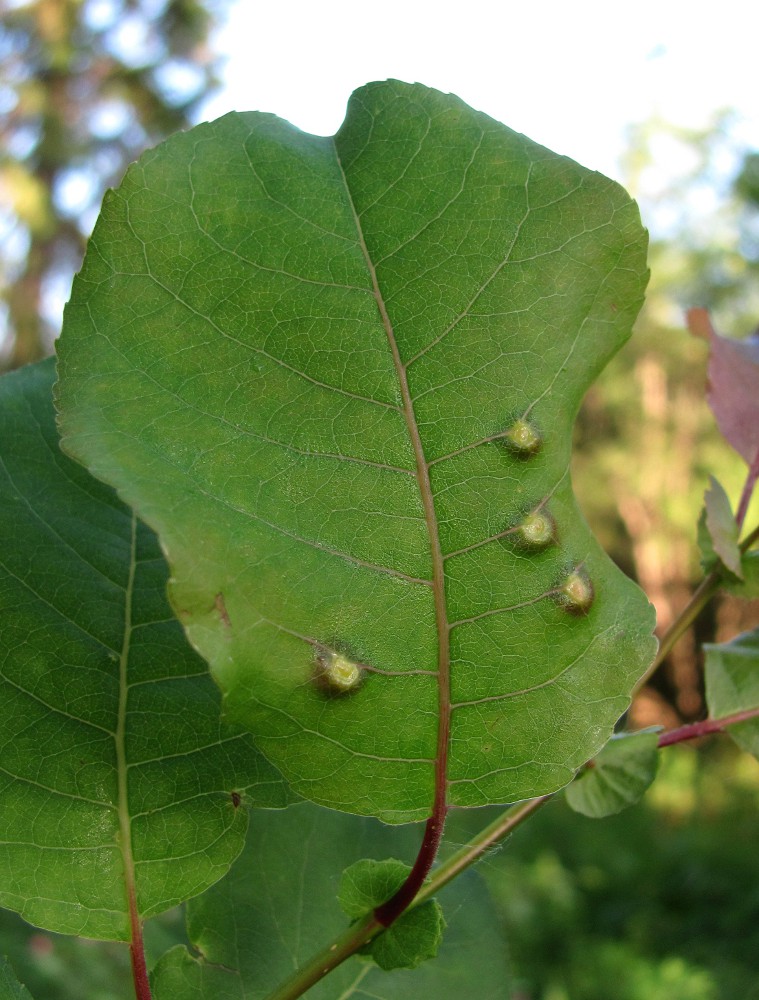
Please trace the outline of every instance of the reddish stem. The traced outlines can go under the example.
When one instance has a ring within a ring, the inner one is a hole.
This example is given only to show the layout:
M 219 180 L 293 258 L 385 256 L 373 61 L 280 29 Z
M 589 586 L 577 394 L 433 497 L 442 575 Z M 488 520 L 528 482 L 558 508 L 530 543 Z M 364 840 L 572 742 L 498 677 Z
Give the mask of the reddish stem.
M 427 822 L 421 846 L 413 867 L 406 880 L 397 892 L 387 901 L 374 910 L 374 917 L 384 927 L 388 927 L 410 906 L 425 882 L 437 854 L 443 831 L 446 812 L 445 804 L 440 810 L 436 802 L 436 810 Z
M 719 719 L 708 719 L 677 728 L 661 735 L 658 741 L 658 747 L 661 748 L 708 735 L 723 732 L 727 726 L 759 717 L 759 706 L 751 709 L 741 711 Z
M 735 518 L 737 524 L 739 529 L 743 526 L 744 521 L 757 479 L 759 479 L 759 450 L 758 450 L 749 468 L 746 481 L 743 488 Z
M 137 944 L 133 942 L 130 946 L 130 952 L 134 983 L 135 987 L 135 995 L 138 1000 L 152 1000 L 148 975 L 142 941 Z
M 139 916 L 134 891 L 129 892 L 129 905 L 132 940 L 130 946 L 130 953 L 136 1000 L 152 1000 L 152 997 L 146 963 L 142 930 L 142 926 Z

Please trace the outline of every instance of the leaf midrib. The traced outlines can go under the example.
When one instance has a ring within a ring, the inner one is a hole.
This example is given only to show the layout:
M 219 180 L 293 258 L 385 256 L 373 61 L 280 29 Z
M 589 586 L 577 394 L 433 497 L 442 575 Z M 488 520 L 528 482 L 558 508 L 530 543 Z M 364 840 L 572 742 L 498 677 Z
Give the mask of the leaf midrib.
M 358 240 L 372 283 L 372 289 L 389 345 L 400 388 L 404 415 L 416 462 L 416 474 L 430 545 L 432 568 L 432 586 L 438 642 L 438 729 L 435 759 L 434 800 L 431 806 L 431 815 L 443 818 L 446 807 L 448 759 L 450 739 L 451 713 L 450 670 L 450 628 L 445 597 L 445 565 L 440 539 L 429 470 L 409 388 L 406 367 L 401 358 L 394 331 L 378 281 L 375 267 L 366 243 L 360 217 L 355 205 L 336 143 L 333 139 L 336 160 L 356 230 Z
M 124 634 L 119 663 L 119 695 L 116 731 L 114 735 L 117 771 L 119 834 L 119 844 L 124 866 L 124 878 L 131 933 L 130 937 L 133 942 L 139 939 L 140 933 L 136 894 L 135 867 L 131 834 L 131 821 L 128 798 L 128 765 L 126 753 L 127 704 L 129 687 L 128 670 L 132 625 L 132 609 L 137 563 L 136 553 L 137 541 L 137 516 L 132 512 L 130 535 L 129 569 L 124 602 Z

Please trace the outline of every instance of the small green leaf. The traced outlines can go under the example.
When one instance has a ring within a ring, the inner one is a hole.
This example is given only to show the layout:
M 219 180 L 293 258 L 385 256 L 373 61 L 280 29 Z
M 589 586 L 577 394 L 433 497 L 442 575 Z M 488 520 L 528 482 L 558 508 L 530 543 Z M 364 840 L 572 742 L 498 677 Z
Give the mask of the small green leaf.
M 414 968 L 437 954 L 445 925 L 442 910 L 436 900 L 431 900 L 405 913 L 377 938 L 372 941 L 362 950 L 363 954 L 370 955 L 381 969 Z M 385 902 L 398 890 L 411 870 L 410 866 L 393 859 L 381 860 L 362 859 L 346 869 L 342 876 L 338 898 L 341 908 L 351 917 L 358 918 Z
M 443 937 L 443 932 L 446 925 L 442 910 L 437 900 L 430 900 L 405 912 L 387 929 L 363 949 L 363 953 L 370 955 L 379 967 L 387 972 L 396 969 L 415 969 L 424 962 L 437 956 Z
M 353 877 L 343 882 L 345 905 L 354 912 L 397 887 L 408 869 L 399 862 L 379 863 L 366 881 L 360 876 L 367 856 L 400 852 L 413 858 L 423 833 L 419 826 L 389 827 L 372 819 L 350 816 L 303 803 L 281 812 L 252 810 L 246 848 L 226 878 L 187 905 L 188 935 L 201 957 L 193 957 L 183 948 L 175 948 L 160 960 L 153 975 L 154 1000 L 264 1000 L 283 980 L 346 929 L 349 922 L 336 900 L 338 872 L 346 862 L 360 861 Z M 412 922 L 397 939 L 390 938 L 371 962 L 355 955 L 308 991 L 308 1000 L 336 1000 L 341 997 L 371 997 L 375 1000 L 510 1000 L 510 976 L 496 911 L 478 874 L 470 870 L 442 890 L 450 916 L 438 957 L 411 973 L 396 966 L 432 950 L 443 928 L 439 910 L 428 909 L 421 928 Z M 381 960 L 397 967 L 389 973 L 378 966 Z M 424 912 L 426 903 L 406 915 Z
M 289 794 L 280 776 L 257 751 L 249 735 L 220 722 L 220 697 L 201 658 L 191 649 L 166 600 L 167 567 L 154 536 L 113 493 L 59 450 L 51 396 L 54 368 L 52 359 L 0 378 L 0 725 L 3 736 L 0 794 L 0 904 L 17 911 L 29 922 L 57 932 L 121 940 L 130 939 L 128 899 L 134 892 L 139 914 L 145 918 L 200 892 L 223 875 L 243 846 L 248 815 L 240 800 L 283 806 Z
M 27 988 L 18 981 L 13 970 L 5 958 L 0 955 L 0 1000 L 32 1000 L 32 997 Z
M 706 697 L 710 718 L 718 719 L 759 706 L 759 628 L 742 634 L 725 644 L 704 644 L 705 658 Z M 726 731 L 740 747 L 759 758 L 759 718 L 727 726 Z
M 394 859 L 377 860 L 361 859 L 350 866 L 343 872 L 338 895 L 338 900 L 343 911 L 350 917 L 359 918 L 388 900 L 400 887 L 411 870 L 410 866 Z
M 629 336 L 647 282 L 646 237 L 637 208 L 619 185 L 527 139 L 447 93 L 387 80 L 358 89 L 335 137 L 309 136 L 271 114 L 233 114 L 175 136 L 143 156 L 106 200 L 66 311 L 59 351 L 59 400 L 66 447 L 119 492 L 159 534 L 171 565 L 173 605 L 225 694 L 225 708 L 246 727 L 299 794 L 334 808 L 401 822 L 428 817 L 437 775 L 445 774 L 449 805 L 473 807 L 557 791 L 606 741 L 654 653 L 653 612 L 641 591 L 604 555 L 577 507 L 569 473 L 572 422 L 588 386 Z M 519 525 L 537 509 L 547 515 L 536 546 L 518 542 Z M 213 607 L 217 593 L 225 594 L 225 616 Z
M 657 732 L 647 730 L 635 733 L 614 735 L 589 766 L 582 770 L 573 783 L 568 786 L 565 793 L 568 804 L 577 812 L 592 818 L 601 818 L 615 814 L 639 801 L 655 778 L 658 764 Z
M 705 508 L 704 525 L 706 529 L 709 545 L 703 556 L 708 561 L 712 552 L 717 556 L 728 570 L 738 578 L 742 578 L 741 553 L 738 546 L 739 530 L 727 495 L 724 489 L 715 477 L 710 476 L 710 486 L 704 496 Z

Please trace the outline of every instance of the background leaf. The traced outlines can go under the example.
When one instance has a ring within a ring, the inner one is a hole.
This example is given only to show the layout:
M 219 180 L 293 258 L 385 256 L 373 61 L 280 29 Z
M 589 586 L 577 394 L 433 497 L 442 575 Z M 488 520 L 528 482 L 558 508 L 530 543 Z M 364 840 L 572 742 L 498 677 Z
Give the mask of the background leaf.
M 0 731 L 2 738 L 0 797 L 0 904 L 19 912 L 30 922 L 59 932 L 125 940 L 130 936 L 127 906 L 129 859 L 124 834 L 129 834 L 139 912 L 146 917 L 201 891 L 222 876 L 243 846 L 247 813 L 230 799 L 233 790 L 253 802 L 283 805 L 289 795 L 279 775 L 256 751 L 249 737 L 219 722 L 219 697 L 203 662 L 188 645 L 165 600 L 167 570 L 155 537 L 109 490 L 59 451 L 51 394 L 54 370 L 51 360 L 4 376 L 0 382 L 0 634 Z
M 0 1000 L 32 1000 L 32 997 L 28 990 L 19 982 L 10 966 L 5 959 L 0 956 Z
M 759 340 L 759 334 L 755 333 L 743 340 L 721 337 L 713 328 L 706 309 L 689 309 L 687 315 L 689 328 L 693 334 L 707 340 L 710 346 L 708 400 L 722 434 L 728 442 L 745 460 L 750 467 L 759 459 Z
M 582 394 L 605 362 L 627 338 L 646 284 L 646 238 L 635 206 L 616 184 L 514 133 L 449 95 L 392 81 L 358 90 L 335 139 L 310 136 L 267 114 L 235 114 L 180 135 L 143 157 L 107 200 L 67 311 L 61 346 L 59 396 L 66 447 L 117 488 L 160 534 L 172 565 L 174 606 L 226 695 L 226 703 L 300 794 L 332 807 L 400 821 L 428 815 L 440 745 L 450 746 L 448 800 L 461 806 L 510 801 L 557 789 L 604 743 L 653 653 L 652 614 L 643 595 L 603 555 L 575 505 L 568 474 L 571 425 Z
M 729 642 L 720 644 L 704 644 L 705 658 L 706 698 L 710 716 L 716 719 L 759 706 L 759 629 L 739 635 Z M 726 731 L 741 748 L 759 757 L 759 720 L 749 720 L 727 727 Z
M 591 818 L 601 818 L 615 814 L 639 801 L 655 778 L 658 764 L 658 733 L 651 731 L 643 731 L 613 737 L 592 762 L 567 788 L 565 794 L 568 803 L 573 810 Z
M 416 827 L 390 828 L 370 819 L 348 816 L 303 803 L 281 812 L 252 811 L 247 847 L 226 878 L 187 906 L 189 939 L 201 955 L 195 959 L 182 947 L 171 950 L 157 965 L 152 980 L 155 1000 L 262 1000 L 301 964 L 349 924 L 336 899 L 342 866 L 366 855 L 383 857 L 397 849 L 414 850 L 421 835 Z M 348 996 L 378 1000 L 437 1000 L 450 997 L 465 1000 L 506 1000 L 511 997 L 508 966 L 496 915 L 484 886 L 477 873 L 467 872 L 440 892 L 448 923 L 438 957 L 415 970 L 386 973 L 360 957 L 351 958 L 308 992 L 309 1000 L 332 1000 Z

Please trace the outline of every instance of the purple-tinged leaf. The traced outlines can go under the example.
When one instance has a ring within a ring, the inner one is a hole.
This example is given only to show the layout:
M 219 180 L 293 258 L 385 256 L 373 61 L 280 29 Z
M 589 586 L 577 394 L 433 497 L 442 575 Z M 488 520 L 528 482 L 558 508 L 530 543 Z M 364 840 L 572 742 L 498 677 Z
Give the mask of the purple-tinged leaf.
M 756 464 L 759 453 L 759 333 L 755 333 L 743 340 L 729 339 L 716 334 L 706 309 L 690 309 L 687 313 L 687 323 L 692 334 L 706 339 L 710 346 L 707 398 L 721 432 L 730 445 L 752 466 Z

